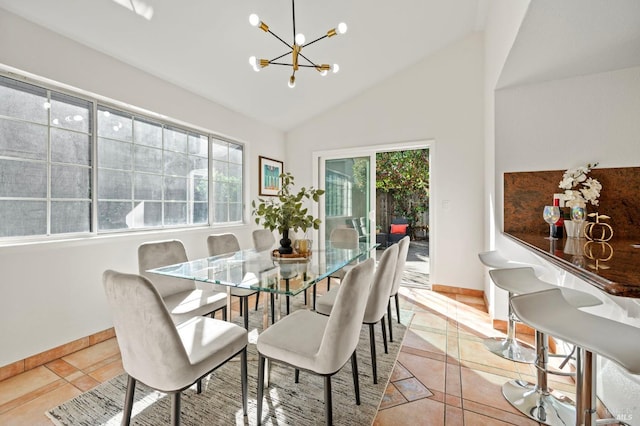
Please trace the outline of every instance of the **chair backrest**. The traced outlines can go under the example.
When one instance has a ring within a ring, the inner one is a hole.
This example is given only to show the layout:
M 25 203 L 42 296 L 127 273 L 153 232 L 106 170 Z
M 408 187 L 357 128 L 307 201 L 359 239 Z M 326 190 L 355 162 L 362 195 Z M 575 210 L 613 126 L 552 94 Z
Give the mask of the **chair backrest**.
M 409 248 L 410 244 L 410 236 L 406 236 L 401 239 L 399 243 L 398 258 L 396 265 L 396 270 L 393 281 L 394 281 L 391 291 L 390 295 L 394 296 L 398 292 L 400 285 L 402 281 L 402 276 L 404 271 Z
M 364 323 L 375 323 L 381 320 L 386 312 L 390 297 L 396 271 L 396 266 L 398 259 L 399 246 L 395 244 L 384 250 L 376 268 L 375 274 L 369 295 L 364 316 Z
M 371 257 L 350 269 L 346 274 L 340 285 L 333 307 L 331 311 L 319 349 L 316 355 L 317 365 L 317 372 L 321 374 L 331 374 L 337 371 L 344 365 L 354 352 L 358 343 L 366 306 L 375 268 L 375 261 Z
M 264 251 L 269 250 L 273 248 L 276 242 L 273 232 L 267 229 L 261 229 L 257 230 L 254 230 L 252 235 L 253 239 L 254 247 L 256 251 Z
M 346 248 L 348 249 L 357 247 L 359 242 L 359 235 L 357 230 L 352 228 L 334 228 L 330 234 L 330 240 L 333 246 L 339 248 Z
M 190 280 L 149 273 L 145 272 L 149 269 L 176 264 L 188 261 L 185 248 L 180 240 L 167 240 L 165 241 L 150 242 L 141 244 L 138 249 L 138 258 L 139 274 L 150 280 L 156 288 L 161 296 L 164 297 L 184 291 L 192 290 L 196 288 L 195 283 Z
M 144 277 L 108 270 L 103 273 L 103 284 L 112 316 L 124 369 L 131 376 L 156 389 L 169 391 L 176 389 L 174 384 L 182 382 L 180 375 L 182 370 L 189 367 L 188 357 L 172 319 L 154 285 Z
M 234 234 L 230 233 L 226 233 L 222 234 L 214 234 L 210 235 L 207 239 L 208 252 L 210 256 L 213 256 L 240 251 L 240 247 L 237 238 Z

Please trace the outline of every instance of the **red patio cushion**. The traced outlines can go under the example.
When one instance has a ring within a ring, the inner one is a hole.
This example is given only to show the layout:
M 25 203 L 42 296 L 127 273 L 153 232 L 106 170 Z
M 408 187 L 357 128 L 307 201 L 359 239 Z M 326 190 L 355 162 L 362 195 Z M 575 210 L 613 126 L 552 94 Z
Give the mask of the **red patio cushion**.
M 406 234 L 408 224 L 391 224 L 390 227 L 390 233 L 393 234 Z

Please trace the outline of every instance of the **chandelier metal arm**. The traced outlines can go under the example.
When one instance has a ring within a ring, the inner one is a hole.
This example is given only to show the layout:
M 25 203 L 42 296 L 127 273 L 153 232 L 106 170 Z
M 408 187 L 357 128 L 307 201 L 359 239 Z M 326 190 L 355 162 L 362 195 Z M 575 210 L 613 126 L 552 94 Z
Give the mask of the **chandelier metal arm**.
M 273 33 L 269 28 L 268 33 L 272 35 L 284 44 L 290 49 L 293 49 L 293 46 L 288 43 L 280 37 L 274 33 Z
M 302 47 L 306 47 L 310 45 L 328 37 L 330 37 L 326 34 L 318 38 L 303 45 Z

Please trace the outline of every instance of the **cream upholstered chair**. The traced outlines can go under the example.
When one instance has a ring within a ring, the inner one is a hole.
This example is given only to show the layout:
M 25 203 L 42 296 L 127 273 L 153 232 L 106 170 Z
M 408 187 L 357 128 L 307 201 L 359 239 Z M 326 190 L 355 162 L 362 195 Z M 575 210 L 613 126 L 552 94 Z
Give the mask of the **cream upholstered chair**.
M 388 313 L 387 318 L 389 326 L 389 340 L 393 341 L 392 319 L 391 308 L 391 298 L 395 298 L 395 304 L 398 323 L 401 323 L 400 318 L 399 296 L 398 295 L 399 290 L 402 280 L 402 276 L 405 268 L 410 242 L 410 237 L 405 235 L 398 243 L 399 248 L 398 255 L 398 259 L 396 265 L 396 271 L 394 277 L 394 282 L 391 291 L 388 306 Z
M 222 234 L 212 234 L 207 239 L 208 252 L 210 256 L 215 256 L 240 251 L 239 243 L 235 235 L 231 233 L 226 233 Z M 259 292 L 255 290 L 232 287 L 231 289 L 231 295 L 240 298 L 240 310 L 242 313 L 245 329 L 249 329 L 248 306 L 248 297 L 256 294 L 256 310 L 258 305 Z
M 255 250 L 260 252 L 272 249 L 276 243 L 276 240 L 273 234 L 273 232 L 267 229 L 261 229 L 257 230 L 254 230 L 252 234 L 253 241 Z
M 347 249 L 358 248 L 359 236 L 357 229 L 342 227 L 340 228 L 334 228 L 330 234 L 330 242 L 333 247 Z M 327 290 L 330 291 L 331 278 L 335 278 L 342 279 L 346 273 L 353 265 L 349 264 L 335 272 L 335 273 L 327 277 Z M 316 294 L 317 296 L 316 284 L 313 287 L 313 309 L 316 310 Z
M 370 287 L 374 271 L 374 259 L 368 259 L 351 269 L 346 275 L 340 287 L 330 316 L 324 316 L 308 310 L 298 310 L 287 316 L 268 328 L 258 337 L 257 346 L 259 356 L 257 402 L 257 416 L 258 424 L 262 423 L 262 407 L 264 387 L 265 359 L 288 363 L 296 369 L 296 380 L 300 369 L 324 376 L 325 387 L 324 391 L 326 424 L 332 425 L 331 376 L 338 372 L 351 357 L 356 400 L 356 405 L 360 404 L 356 351 Z
M 226 292 L 217 291 L 212 289 L 205 290 L 197 288 L 194 281 L 145 272 L 146 270 L 188 261 L 185 249 L 181 241 L 177 240 L 164 240 L 166 241 L 150 242 L 141 244 L 138 249 L 138 256 L 139 274 L 150 280 L 157 289 L 173 319 L 177 323 L 199 315 L 206 315 L 222 309 L 224 320 L 227 315 Z
M 398 255 L 399 250 L 398 245 L 392 245 L 384 251 L 377 266 L 375 274 L 368 297 L 363 323 L 369 325 L 370 343 L 374 384 L 377 384 L 377 364 L 374 331 L 374 325 L 379 322 L 381 324 L 385 353 L 388 353 L 385 322 L 384 318 L 390 298 L 390 293 L 393 282 Z M 330 315 L 340 286 L 335 288 L 318 299 L 316 312 L 325 315 Z
M 124 368 L 128 375 L 122 424 L 127 426 L 130 422 L 136 382 L 139 381 L 154 389 L 171 394 L 171 417 L 173 426 L 180 424 L 180 396 L 183 391 L 235 356 L 241 354 L 241 381 L 243 414 L 247 416 L 247 331 L 241 327 L 226 321 L 197 316 L 176 325 L 166 307 L 160 294 L 150 281 L 138 275 L 121 273 L 109 270 L 103 274 L 103 283 L 111 313 Z

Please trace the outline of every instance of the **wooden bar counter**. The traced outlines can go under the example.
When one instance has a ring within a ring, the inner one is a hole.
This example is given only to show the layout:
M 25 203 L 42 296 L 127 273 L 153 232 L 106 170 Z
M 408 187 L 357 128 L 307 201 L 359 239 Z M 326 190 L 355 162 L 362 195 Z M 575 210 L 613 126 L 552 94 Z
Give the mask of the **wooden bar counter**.
M 640 240 L 616 239 L 615 237 L 606 243 L 592 242 L 584 238 L 564 238 L 556 240 L 547 240 L 543 234 L 512 232 L 504 232 L 505 236 L 535 253 L 560 268 L 580 278 L 586 282 L 611 295 L 616 296 L 634 298 L 640 298 Z

